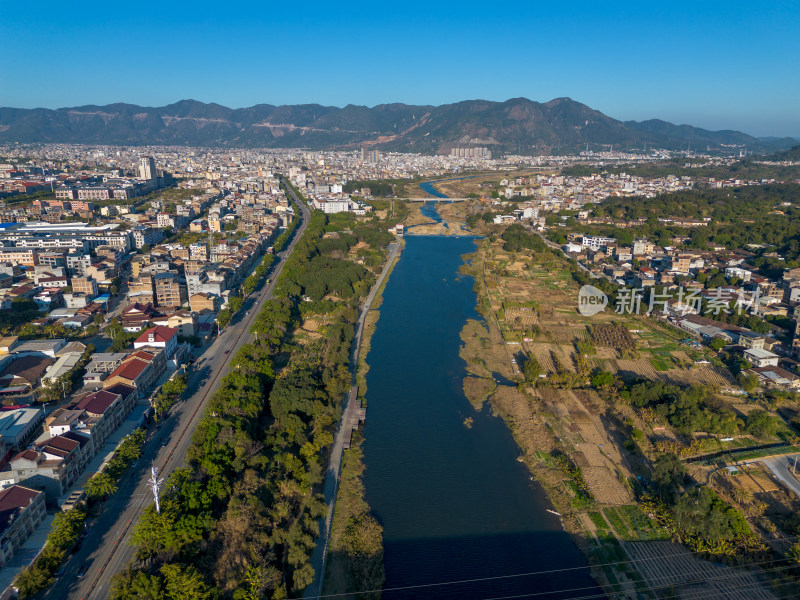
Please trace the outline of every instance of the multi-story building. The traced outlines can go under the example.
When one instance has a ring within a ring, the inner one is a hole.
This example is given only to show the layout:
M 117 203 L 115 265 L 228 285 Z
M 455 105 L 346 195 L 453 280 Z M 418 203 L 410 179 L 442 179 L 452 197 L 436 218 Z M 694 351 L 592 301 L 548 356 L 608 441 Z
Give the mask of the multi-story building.
M 140 254 L 134 256 L 131 261 L 131 273 L 133 277 L 140 277 L 143 269 L 150 265 L 152 261 L 151 254 Z
M 125 251 L 118 246 L 113 246 L 103 245 L 105 246 L 100 246 L 95 249 L 95 253 L 100 260 L 104 259 L 110 261 L 113 265 L 115 269 L 118 269 L 125 255 Z
M 86 423 L 90 428 L 95 453 L 101 449 L 110 435 L 119 427 L 133 408 L 133 397 L 123 398 L 121 394 L 116 394 L 104 389 L 86 396 L 75 405 L 75 409 L 84 411 L 87 417 Z
M 66 263 L 65 254 L 62 252 L 40 252 L 38 255 L 38 265 L 42 265 L 50 267 L 65 267 Z
M 645 239 L 638 239 L 640 240 L 635 240 L 632 249 L 632 254 L 635 256 L 639 256 L 651 254 L 653 253 L 655 248 L 655 244 Z
M 96 187 L 82 187 L 77 190 L 79 200 L 106 200 L 114 198 L 114 189 L 110 187 L 100 186 Z
M 101 383 L 105 379 L 106 375 L 116 369 L 129 354 L 123 352 L 121 353 L 94 353 L 90 361 L 86 367 L 85 372 L 83 377 L 84 385 Z
M 181 285 L 178 274 L 174 272 L 167 272 L 153 275 L 154 292 L 157 306 L 166 306 L 175 307 L 183 305 L 187 299 L 185 287 Z
M 617 241 L 613 238 L 601 236 L 590 236 L 584 235 L 582 239 L 582 246 L 587 247 L 591 249 L 596 251 L 608 245 L 613 244 Z
M 28 267 L 32 267 L 38 264 L 38 250 L 31 248 L 2 248 L 0 251 L 0 262 L 7 262 L 15 265 L 19 265 Z
M 63 497 L 82 472 L 90 458 L 89 439 L 82 435 L 68 434 L 54 436 L 21 452 L 10 460 L 9 465 L 12 479 L 15 483 L 22 484 L 31 489 L 44 491 L 49 502 L 53 504 L 58 498 Z
M 128 287 L 128 298 L 131 303 L 152 304 L 155 302 L 155 297 L 153 285 L 153 278 L 149 275 L 143 275 L 141 276 L 132 278 L 129 282 Z
M 73 277 L 71 280 L 71 285 L 74 293 L 80 293 L 89 295 L 93 298 L 97 296 L 99 292 L 98 282 L 92 277 Z
M 85 276 L 92 263 L 91 255 L 79 253 L 71 253 L 66 255 L 65 261 L 68 275 L 73 276 Z
M 152 156 L 144 156 L 139 158 L 139 178 L 147 180 L 157 180 L 158 177 L 154 160 Z
M 44 419 L 44 414 L 41 409 L 31 408 L 20 408 L 0 413 L 0 448 L 4 453 L 13 450 L 17 450 L 25 446 L 24 445 L 35 433 Z
M 146 352 L 142 354 L 133 353 L 127 358 L 115 369 L 110 373 L 104 382 L 104 388 L 113 388 L 121 383 L 137 390 L 135 396 L 142 398 L 155 382 L 160 374 L 157 369 L 157 364 L 153 359 L 156 354 Z
M 681 254 L 675 254 L 671 259 L 671 271 L 680 274 L 688 274 L 690 271 L 690 266 L 693 258 L 689 255 Z
M 228 288 L 228 283 L 225 276 L 226 272 L 210 268 L 206 268 L 196 272 L 187 274 L 186 279 L 189 296 L 201 293 L 206 293 L 219 296 Z
M 192 260 L 197 260 L 204 261 L 208 259 L 208 245 L 205 243 L 201 243 L 199 242 L 190 244 L 189 249 L 189 258 Z
M 0 568 L 4 567 L 43 520 L 46 516 L 45 493 L 18 485 L 13 485 L 0 492 L 0 514 L 5 516 L 0 522 Z
M 197 332 L 197 327 L 198 323 L 195 315 L 190 311 L 181 309 L 162 317 L 156 317 L 151 321 L 155 325 L 159 325 L 177 330 L 178 335 L 186 337 L 196 336 Z
M 159 228 L 175 227 L 175 220 L 173 216 L 168 213 L 158 213 L 157 218 L 157 223 Z
M 131 231 L 135 249 L 140 249 L 146 245 L 153 246 L 159 243 L 163 238 L 163 232 L 159 229 L 143 226 L 133 227 L 132 233 Z
M 78 193 L 76 188 L 72 187 L 63 187 L 55 189 L 55 198 L 63 200 L 78 200 Z
M 217 312 L 219 305 L 219 296 L 201 292 L 190 295 L 189 301 L 191 311 L 198 313 L 207 310 L 213 312 Z
M 147 330 L 138 338 L 134 342 L 134 349 L 150 347 L 157 348 L 162 348 L 167 358 L 171 357 L 176 351 L 178 347 L 178 330 L 173 328 L 161 326 L 156 326 Z

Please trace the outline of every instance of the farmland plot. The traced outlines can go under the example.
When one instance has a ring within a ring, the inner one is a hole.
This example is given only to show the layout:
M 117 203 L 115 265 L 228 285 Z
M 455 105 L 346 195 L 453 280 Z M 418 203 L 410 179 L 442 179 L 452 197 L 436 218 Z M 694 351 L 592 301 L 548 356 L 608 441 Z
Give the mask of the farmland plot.
M 696 600 L 700 598 L 707 600 L 777 600 L 775 596 L 761 584 L 751 572 L 715 564 L 696 557 L 681 545 L 666 541 L 626 542 L 623 546 L 649 587 L 656 593 L 666 593 L 670 599 Z

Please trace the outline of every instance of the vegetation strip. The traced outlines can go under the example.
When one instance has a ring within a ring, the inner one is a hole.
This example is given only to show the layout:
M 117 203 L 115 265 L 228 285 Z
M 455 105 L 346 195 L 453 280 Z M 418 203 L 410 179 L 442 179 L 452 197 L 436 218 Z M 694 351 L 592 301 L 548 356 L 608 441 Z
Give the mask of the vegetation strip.
M 186 454 L 187 467 L 174 472 L 165 483 L 160 515 L 148 507 L 133 535 L 137 558 L 130 568 L 115 578 L 111 598 L 281 598 L 299 593 L 315 578 L 309 561 L 324 507 L 320 493 L 326 456 L 350 381 L 347 367 L 360 298 L 366 294 L 374 277 L 369 269 L 341 257 L 357 244 L 364 244 L 362 256 L 378 255 L 391 237 L 382 225 L 350 226 L 351 233 L 341 233 L 340 216 L 315 212 L 278 278 L 274 299 L 265 302 L 252 329 L 258 339 L 239 350 L 232 361 L 234 369 L 224 377 L 221 388 L 211 398 Z
M 380 592 L 366 592 L 366 590 L 380 590 L 385 582 L 385 573 L 383 563 L 383 528 L 370 512 L 370 508 L 365 499 L 365 490 L 361 477 L 365 468 L 361 446 L 363 439 L 363 433 L 358 430 L 353 432 L 350 449 L 344 451 L 334 513 L 331 526 L 328 557 L 325 568 L 323 594 L 361 593 L 365 598 L 380 598 Z M 362 406 L 366 395 L 366 374 L 370 368 L 367 362 L 372 335 L 377 325 L 383 292 L 393 269 L 399 259 L 399 255 L 387 269 L 386 275 L 378 289 L 365 319 L 356 373 L 357 399 Z

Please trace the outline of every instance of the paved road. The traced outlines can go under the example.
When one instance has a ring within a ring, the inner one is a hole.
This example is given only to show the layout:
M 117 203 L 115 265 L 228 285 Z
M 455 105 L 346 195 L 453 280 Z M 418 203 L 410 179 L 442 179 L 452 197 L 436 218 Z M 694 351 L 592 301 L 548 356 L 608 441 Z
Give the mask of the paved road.
M 760 460 L 773 474 L 774 476 L 799 497 L 800 497 L 800 482 L 792 473 L 792 468 L 795 464 L 795 460 L 798 460 L 798 474 L 800 477 L 800 453 L 766 458 Z
M 189 381 L 186 399 L 174 406 L 169 415 L 156 430 L 151 431 L 139 463 L 122 478 L 118 491 L 103 507 L 82 547 L 66 565 L 64 575 L 41 597 L 50 600 L 68 599 L 73 600 L 104 599 L 108 597 L 112 577 L 127 566 L 134 557 L 134 548 L 128 544 L 133 528 L 142 512 L 152 501 L 152 496 L 146 485 L 152 463 L 159 467 L 159 475 L 165 477 L 184 464 L 184 456 L 207 401 L 219 387 L 223 375 L 229 371 L 231 358 L 239 347 L 253 339 L 249 331 L 262 302 L 272 297 L 273 287 L 284 262 L 309 222 L 310 213 L 307 207 L 294 198 L 302 213 L 302 222 L 286 250 L 278 255 L 279 260 L 274 267 L 270 284 L 248 298 L 237 319 L 215 340 L 197 363 Z M 77 577 L 78 570 L 85 564 L 89 569 L 81 579 Z
M 351 352 L 350 368 L 352 383 L 333 444 L 323 490 L 324 500 L 328 508 L 325 516 L 322 520 L 320 529 L 322 536 L 317 541 L 315 550 L 312 555 L 311 563 L 315 570 L 315 581 L 305 590 L 305 598 L 318 598 L 322 589 L 332 517 L 334 512 L 344 443 L 353 430 L 347 425 L 356 419 L 356 412 L 361 406 L 358 400 L 358 390 L 355 379 L 358 366 L 359 355 L 364 324 L 375 297 L 402 247 L 401 242 L 393 242 L 390 246 L 389 256 L 379 276 L 363 304 L 357 325 Z

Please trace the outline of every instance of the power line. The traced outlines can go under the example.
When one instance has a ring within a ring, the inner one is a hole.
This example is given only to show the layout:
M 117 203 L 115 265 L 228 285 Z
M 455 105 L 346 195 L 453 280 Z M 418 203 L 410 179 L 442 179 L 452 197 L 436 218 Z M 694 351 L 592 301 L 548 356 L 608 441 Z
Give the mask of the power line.
M 554 590 L 550 591 L 525 593 L 506 596 L 484 598 L 480 600 L 512 600 L 547 595 L 553 595 L 590 589 L 600 586 L 592 586 L 579 588 Z M 688 596 L 680 593 L 662 597 L 661 600 L 668 600 L 679 597 L 686 600 L 698 600 L 707 596 L 719 593 L 718 591 L 711 593 L 704 591 L 703 591 Z M 602 598 L 607 597 L 606 593 L 598 593 L 581 596 L 571 596 L 568 600 L 591 600 L 595 598 Z M 736 590 L 753 590 L 770 584 L 754 581 L 746 585 L 740 586 Z M 699 583 L 705 583 L 729 578 L 732 574 L 729 573 L 715 577 L 705 578 Z M 793 565 L 789 562 L 789 564 L 769 569 L 762 569 L 761 573 L 776 571 L 791 568 Z M 673 585 L 684 586 L 690 584 L 681 584 L 676 582 L 657 586 L 648 586 L 654 589 L 662 589 L 667 588 Z M 764 561 L 760 563 L 753 563 L 750 565 L 771 563 L 774 561 Z M 615 584 L 609 584 L 612 586 L 622 586 L 619 582 Z M 791 561 L 791 559 L 780 559 L 784 561 Z
M 598 564 L 530 572 L 450 581 L 425 584 L 420 584 L 387 588 L 330 594 L 316 596 L 317 599 L 326 598 L 346 597 L 361 594 L 408 590 L 453 585 L 468 584 L 534 576 L 559 573 L 611 566 L 657 561 L 680 556 L 702 554 L 701 552 L 687 550 L 683 552 L 659 556 Z M 746 562 L 736 567 L 746 567 L 761 564 L 770 564 L 777 561 L 770 560 L 759 562 Z M 777 539 L 781 541 L 796 539 L 800 536 L 790 536 Z M 784 561 L 789 559 L 778 559 L 778 561 Z M 547 593 L 557 593 L 557 591 Z

